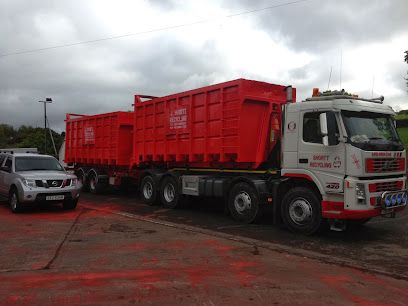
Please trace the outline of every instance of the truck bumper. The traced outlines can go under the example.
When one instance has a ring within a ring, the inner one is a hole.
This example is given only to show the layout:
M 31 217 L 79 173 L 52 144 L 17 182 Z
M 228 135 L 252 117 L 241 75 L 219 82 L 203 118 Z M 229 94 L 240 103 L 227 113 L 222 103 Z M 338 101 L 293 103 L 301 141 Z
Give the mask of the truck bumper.
M 344 202 L 322 201 L 322 214 L 323 218 L 334 219 L 361 219 L 377 217 L 378 216 L 390 214 L 394 212 L 399 212 L 405 209 L 407 205 L 402 206 L 388 209 L 384 210 L 383 208 L 379 207 L 374 208 L 365 210 L 350 210 L 344 209 Z

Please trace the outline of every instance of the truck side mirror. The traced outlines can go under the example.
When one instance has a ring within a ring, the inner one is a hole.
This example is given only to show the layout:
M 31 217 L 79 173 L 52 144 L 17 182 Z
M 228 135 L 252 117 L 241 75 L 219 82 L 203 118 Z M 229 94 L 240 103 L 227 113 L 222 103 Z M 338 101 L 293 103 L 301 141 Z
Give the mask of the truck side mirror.
M 337 123 L 336 122 L 335 113 L 333 112 L 324 112 L 326 113 L 321 113 L 319 116 L 321 133 L 323 137 L 323 144 L 326 146 L 332 146 L 337 144 L 338 143 L 336 133 L 336 127 Z

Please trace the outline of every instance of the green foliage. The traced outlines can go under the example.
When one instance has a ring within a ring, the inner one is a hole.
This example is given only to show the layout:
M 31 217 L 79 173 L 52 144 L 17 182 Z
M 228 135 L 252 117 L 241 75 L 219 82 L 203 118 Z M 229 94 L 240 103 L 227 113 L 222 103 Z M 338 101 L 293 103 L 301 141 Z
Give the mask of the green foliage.
M 400 136 L 401 140 L 406 148 L 408 147 L 408 127 L 402 127 L 404 128 L 399 128 L 397 129 L 399 136 Z
M 4 124 L 0 124 L 0 148 L 19 148 L 23 147 L 36 148 L 41 152 L 44 153 L 44 128 L 36 128 L 28 126 L 22 126 L 16 130 L 11 126 Z M 64 136 L 56 132 L 51 130 L 55 143 L 57 150 L 58 151 L 63 141 Z M 52 144 L 51 138 L 49 133 L 47 130 L 47 154 L 54 155 L 54 150 Z
M 407 120 L 408 118 L 408 110 L 404 110 L 399 112 L 398 113 L 395 117 L 396 120 Z

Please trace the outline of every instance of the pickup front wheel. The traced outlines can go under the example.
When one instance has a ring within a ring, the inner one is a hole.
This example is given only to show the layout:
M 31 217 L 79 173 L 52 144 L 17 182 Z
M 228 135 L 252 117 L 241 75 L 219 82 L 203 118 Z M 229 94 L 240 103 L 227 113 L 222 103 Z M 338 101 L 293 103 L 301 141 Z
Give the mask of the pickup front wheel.
M 22 211 L 22 206 L 20 202 L 17 190 L 14 188 L 10 191 L 9 198 L 9 206 L 13 213 L 18 213 Z
M 310 235 L 316 232 L 322 224 L 321 206 L 320 201 L 314 192 L 307 188 L 303 187 L 295 187 L 286 193 L 282 200 L 281 211 L 282 218 L 287 228 L 291 231 Z
M 78 199 L 71 199 L 69 200 L 65 200 L 63 203 L 63 209 L 66 210 L 72 210 L 76 208 L 78 201 Z

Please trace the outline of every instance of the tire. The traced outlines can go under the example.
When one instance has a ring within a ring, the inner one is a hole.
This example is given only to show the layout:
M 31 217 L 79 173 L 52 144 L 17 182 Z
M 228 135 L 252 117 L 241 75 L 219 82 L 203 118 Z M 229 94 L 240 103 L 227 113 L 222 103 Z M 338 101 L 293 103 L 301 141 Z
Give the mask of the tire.
M 96 174 L 91 174 L 88 181 L 89 181 L 89 189 L 90 193 L 95 194 L 101 194 L 106 188 L 107 187 L 106 184 L 104 184 L 98 179 Z
M 165 178 L 164 179 L 160 188 L 160 200 L 162 204 L 165 208 L 169 208 L 171 209 L 178 208 L 181 206 L 180 195 L 178 185 L 176 179 L 173 177 L 169 176 Z
M 10 208 L 13 213 L 18 213 L 23 211 L 23 207 L 19 199 L 18 193 L 16 189 L 14 188 L 10 191 L 9 196 L 9 198 L 8 199 Z
M 143 202 L 151 206 L 159 204 L 157 185 L 153 178 L 149 174 L 142 179 L 140 186 L 140 195 Z
M 241 182 L 234 185 L 230 191 L 228 201 L 228 208 L 231 215 L 233 219 L 240 222 L 249 224 L 257 220 L 261 215 L 260 203 L 259 196 L 255 188 L 247 183 Z
M 73 210 L 77 207 L 78 199 L 70 199 L 72 200 L 67 200 L 63 202 L 63 209 L 66 210 Z
M 281 205 L 281 213 L 283 221 L 287 228 L 293 232 L 309 235 L 313 234 L 319 230 L 323 224 L 323 220 L 321 212 L 321 204 L 319 199 L 315 193 L 309 189 L 304 187 L 295 187 L 287 192 L 284 196 Z
M 81 190 L 85 192 L 89 192 L 89 182 L 88 182 L 84 173 L 81 169 L 80 171 L 77 171 L 76 175 L 78 179 L 82 186 L 82 188 Z

